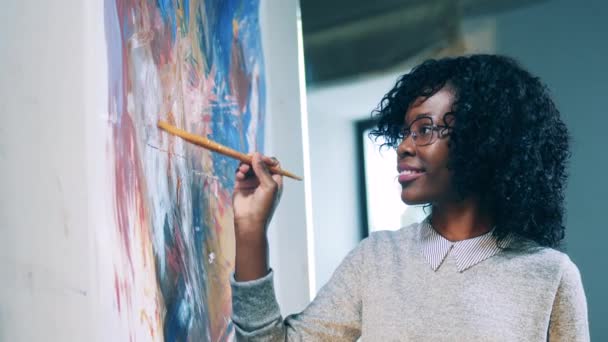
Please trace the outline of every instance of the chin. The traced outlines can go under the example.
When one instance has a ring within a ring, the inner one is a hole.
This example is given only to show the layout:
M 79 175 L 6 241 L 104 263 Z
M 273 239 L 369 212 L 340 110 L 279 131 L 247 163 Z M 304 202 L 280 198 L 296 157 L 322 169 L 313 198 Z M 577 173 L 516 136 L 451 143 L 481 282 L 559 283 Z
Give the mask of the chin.
M 421 205 L 426 204 L 430 202 L 429 199 L 421 194 L 418 194 L 414 192 L 403 189 L 401 194 L 401 198 L 403 202 L 407 205 Z

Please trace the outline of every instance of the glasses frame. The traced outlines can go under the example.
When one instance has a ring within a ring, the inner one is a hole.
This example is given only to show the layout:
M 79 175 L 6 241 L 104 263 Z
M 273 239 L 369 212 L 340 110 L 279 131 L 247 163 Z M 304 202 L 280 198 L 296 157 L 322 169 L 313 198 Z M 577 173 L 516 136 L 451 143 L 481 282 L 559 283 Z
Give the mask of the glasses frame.
M 400 132 L 399 144 L 403 143 L 407 138 L 411 136 L 413 141 L 415 145 L 421 147 L 430 145 L 437 141 L 439 137 L 443 138 L 449 135 L 449 131 L 453 128 L 451 126 L 445 125 L 436 125 L 434 122 L 432 117 L 428 116 L 422 116 L 415 119 L 411 124 L 406 127 L 403 127 Z M 412 131 L 411 128 L 414 124 L 421 120 L 430 120 L 431 125 L 424 127 L 428 127 L 432 130 L 431 135 L 429 142 L 420 145 L 417 141 L 418 137 L 419 137 L 417 133 Z

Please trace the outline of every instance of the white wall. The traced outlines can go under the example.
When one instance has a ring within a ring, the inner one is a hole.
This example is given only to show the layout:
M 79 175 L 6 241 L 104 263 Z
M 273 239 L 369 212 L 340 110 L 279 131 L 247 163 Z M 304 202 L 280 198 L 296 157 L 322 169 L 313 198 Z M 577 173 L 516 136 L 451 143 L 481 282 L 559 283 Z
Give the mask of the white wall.
M 97 259 L 95 233 L 100 229 L 111 229 L 111 205 L 105 201 L 112 196 L 100 185 L 107 175 L 99 161 L 105 150 L 107 135 L 99 128 L 107 113 L 107 65 L 105 45 L 103 0 L 87 2 L 68 0 L 50 2 L 9 0 L 4 2 L 0 14 L 0 103 L 2 123 L 0 129 L 0 230 L 4 242 L 0 255 L 0 341 L 118 341 L 120 334 L 112 331 L 118 325 L 108 300 L 114 285 L 105 283 L 104 260 Z M 304 174 L 297 59 L 296 1 L 262 1 L 262 30 L 267 78 L 267 106 L 269 121 L 266 128 L 268 153 L 279 157 L 286 168 L 300 175 Z M 284 312 L 300 311 L 309 300 L 304 183 L 287 180 L 283 200 L 270 229 L 271 265 L 275 270 L 279 301 Z
M 0 225 L 3 244 L 0 255 L 0 341 L 43 341 L 48 340 L 87 341 L 92 328 L 90 258 L 89 252 L 90 232 L 87 228 L 87 200 L 91 194 L 87 193 L 86 177 L 84 66 L 85 62 L 84 1 L 65 0 L 60 4 L 53 2 L 27 1 L 5 1 L 0 12 L 0 100 L 2 123 L 0 127 Z
M 297 13 L 297 0 L 281 1 L 261 0 L 261 21 L 267 84 L 267 100 L 268 120 L 266 124 L 266 154 L 277 157 L 281 162 L 282 167 L 300 176 L 305 176 L 300 99 L 300 92 L 298 72 Z M 310 182 L 310 178 L 305 178 L 304 183 L 285 178 L 283 195 L 269 230 L 270 254 L 270 262 L 275 274 L 275 287 L 283 315 L 301 311 L 309 301 L 309 283 L 305 199 L 305 182 Z

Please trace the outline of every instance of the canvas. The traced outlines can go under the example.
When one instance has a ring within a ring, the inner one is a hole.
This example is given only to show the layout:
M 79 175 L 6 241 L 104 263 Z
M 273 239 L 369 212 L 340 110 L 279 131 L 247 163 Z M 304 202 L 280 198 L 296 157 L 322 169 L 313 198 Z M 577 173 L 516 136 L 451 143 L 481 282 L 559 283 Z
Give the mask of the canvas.
M 133 341 L 207 341 L 230 340 L 233 336 L 229 279 L 234 257 L 234 239 L 231 200 L 235 172 L 238 162 L 189 144 L 158 129 L 155 122 L 160 119 L 243 152 L 263 151 L 265 80 L 258 12 L 260 0 L 171 1 L 105 0 L 105 24 L 109 71 L 109 121 L 111 136 L 107 137 L 107 152 L 111 170 L 111 186 L 116 231 L 104 232 L 109 243 L 104 244 L 114 271 L 113 283 L 99 285 L 114 287 L 116 313 Z

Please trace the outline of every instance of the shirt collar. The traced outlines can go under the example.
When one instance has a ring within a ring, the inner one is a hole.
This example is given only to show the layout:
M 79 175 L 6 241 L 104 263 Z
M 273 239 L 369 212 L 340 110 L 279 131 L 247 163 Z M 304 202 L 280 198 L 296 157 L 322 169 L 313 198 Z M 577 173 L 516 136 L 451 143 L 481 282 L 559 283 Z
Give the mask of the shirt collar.
M 420 234 L 420 240 L 423 254 L 425 258 L 430 264 L 434 271 L 438 270 L 450 251 L 455 258 L 457 265 L 457 271 L 462 272 L 475 265 L 495 255 L 511 243 L 513 237 L 509 236 L 499 244 L 491 231 L 483 235 L 473 238 L 455 242 L 449 241 L 434 230 L 430 223 L 430 217 L 428 217 L 421 223 Z

